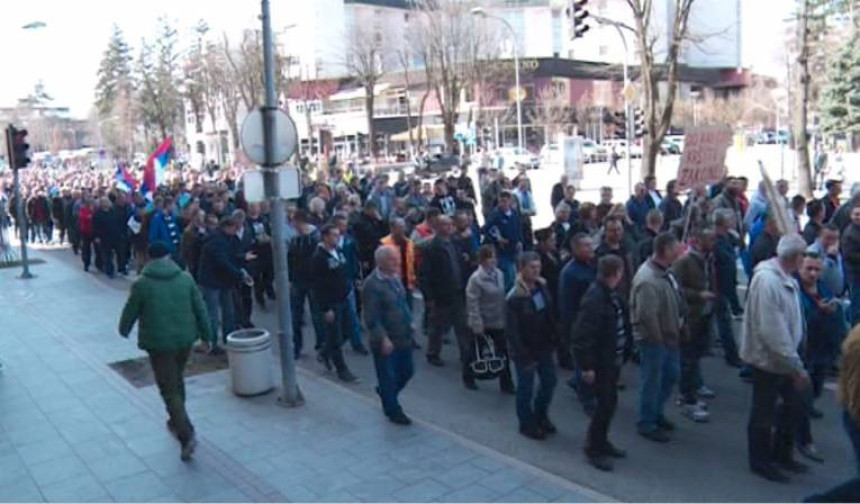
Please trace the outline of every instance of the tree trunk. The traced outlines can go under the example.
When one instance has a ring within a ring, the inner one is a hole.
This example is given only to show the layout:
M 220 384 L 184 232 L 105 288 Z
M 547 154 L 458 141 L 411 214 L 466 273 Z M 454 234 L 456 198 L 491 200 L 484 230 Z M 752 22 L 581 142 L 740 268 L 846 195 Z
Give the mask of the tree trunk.
M 444 133 L 444 138 L 447 154 L 454 154 L 456 142 L 455 137 L 455 121 L 456 113 L 443 113 Z
M 416 142 L 419 149 L 423 147 L 424 140 L 423 129 L 424 112 L 426 106 L 426 102 L 429 97 L 430 93 L 428 89 L 423 95 L 421 99 L 419 104 L 419 108 L 416 126 L 418 131 Z
M 642 146 L 643 150 L 641 162 L 642 162 L 641 172 L 642 180 L 649 176 L 655 176 L 657 158 L 660 152 L 660 145 L 661 141 L 654 141 L 650 134 L 642 139 Z
M 378 146 L 375 135 L 375 130 L 373 121 L 374 115 L 374 104 L 375 100 L 374 93 L 375 83 L 371 83 L 367 86 L 365 86 L 365 102 L 367 123 L 368 135 L 370 146 L 370 151 L 371 157 L 376 158 L 378 154 Z
M 800 194 L 807 198 L 813 197 L 809 147 L 807 131 L 809 91 L 810 86 L 809 59 L 809 33 L 808 26 L 810 14 L 810 0 L 803 0 L 803 10 L 800 21 L 801 41 L 800 53 L 797 60 L 800 71 L 800 106 L 795 117 L 794 133 L 798 160 L 798 190 Z

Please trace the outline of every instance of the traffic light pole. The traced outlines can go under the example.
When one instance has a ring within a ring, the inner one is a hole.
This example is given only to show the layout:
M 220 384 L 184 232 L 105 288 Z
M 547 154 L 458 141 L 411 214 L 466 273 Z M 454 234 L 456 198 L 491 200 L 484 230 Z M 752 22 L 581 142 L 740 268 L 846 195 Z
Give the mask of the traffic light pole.
M 8 159 L 10 168 L 13 169 L 14 183 L 14 193 L 16 201 L 16 211 L 21 251 L 22 273 L 19 278 L 24 279 L 30 279 L 34 277 L 29 270 L 29 266 L 27 246 L 28 224 L 25 213 L 25 207 L 22 196 L 20 186 L 20 175 L 16 163 L 13 145 L 12 131 L 11 126 L 6 131 L 6 138 Z
M 282 393 L 279 400 L 282 405 L 292 407 L 304 405 L 304 399 L 298 387 L 294 354 L 291 313 L 290 308 L 290 288 L 288 272 L 286 238 L 286 206 L 279 189 L 278 167 L 275 162 L 276 124 L 275 114 L 278 109 L 274 77 L 274 49 L 272 33 L 269 0 L 261 0 L 261 11 L 265 88 L 265 102 L 263 127 L 265 152 L 264 177 L 266 196 L 271 202 L 272 245 L 274 268 L 274 285 L 276 293 L 278 332 L 282 378 Z

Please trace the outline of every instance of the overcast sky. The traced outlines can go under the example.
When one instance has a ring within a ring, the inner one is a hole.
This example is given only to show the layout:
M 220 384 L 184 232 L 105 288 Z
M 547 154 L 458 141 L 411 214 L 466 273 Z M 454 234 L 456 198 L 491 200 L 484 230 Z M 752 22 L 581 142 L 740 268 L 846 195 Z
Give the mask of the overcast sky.
M 4 2 L 0 9 L 0 45 L 3 49 L 4 69 L 0 84 L 0 105 L 9 106 L 30 92 L 39 78 L 44 81 L 46 89 L 55 99 L 54 104 L 71 107 L 73 115 L 85 117 L 92 104 L 98 66 L 115 22 L 124 30 L 127 41 L 136 49 L 142 37 L 153 38 L 158 16 L 166 15 L 186 36 L 202 16 L 214 32 L 239 33 L 241 29 L 258 25 L 259 0 L 235 0 L 220 2 L 201 0 L 73 0 L 30 0 L 26 2 Z M 759 72 L 777 75 L 784 74 L 783 36 L 793 0 L 743 0 L 743 63 Z M 273 19 L 275 24 L 292 2 L 314 0 L 272 0 Z M 39 30 L 22 31 L 21 26 L 34 21 L 44 21 L 48 26 Z

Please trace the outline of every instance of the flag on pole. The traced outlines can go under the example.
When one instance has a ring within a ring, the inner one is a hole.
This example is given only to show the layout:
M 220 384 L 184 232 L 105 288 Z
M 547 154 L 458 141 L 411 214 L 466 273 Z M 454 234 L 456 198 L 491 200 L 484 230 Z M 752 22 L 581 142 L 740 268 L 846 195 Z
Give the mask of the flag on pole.
M 149 156 L 144 172 L 143 183 L 141 187 L 141 193 L 149 199 L 152 199 L 158 186 L 163 181 L 166 167 L 172 157 L 173 151 L 172 139 L 168 136 L 159 146 L 153 154 Z
M 117 169 L 115 173 L 116 186 L 125 192 L 130 192 L 136 189 L 137 183 L 133 176 L 129 173 L 125 164 L 117 163 Z

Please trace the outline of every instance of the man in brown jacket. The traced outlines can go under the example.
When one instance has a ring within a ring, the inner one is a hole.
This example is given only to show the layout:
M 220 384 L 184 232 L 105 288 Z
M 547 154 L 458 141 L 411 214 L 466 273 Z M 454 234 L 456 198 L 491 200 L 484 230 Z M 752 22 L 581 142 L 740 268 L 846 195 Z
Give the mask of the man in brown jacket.
M 664 443 L 670 441 L 667 432 L 674 430 L 674 425 L 663 416 L 664 404 L 671 394 L 680 373 L 679 364 L 679 343 L 685 326 L 686 308 L 676 279 L 670 268 L 680 255 L 681 249 L 677 236 L 670 233 L 662 233 L 655 238 L 652 257 L 641 266 L 634 278 L 631 294 L 631 317 L 634 337 L 640 352 L 641 389 L 640 396 L 638 431 L 642 436 L 654 441 Z
M 712 398 L 715 394 L 703 384 L 699 362 L 707 346 L 709 333 L 712 324 L 716 297 L 713 253 L 716 241 L 716 235 L 712 229 L 705 229 L 694 233 L 690 243 L 690 251 L 676 262 L 672 268 L 680 285 L 683 297 L 688 307 L 687 328 L 683 335 L 680 345 L 681 363 L 680 387 L 683 415 L 697 422 L 706 422 L 709 418 L 707 407 L 699 398 Z

